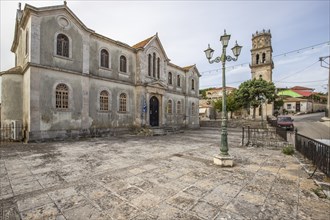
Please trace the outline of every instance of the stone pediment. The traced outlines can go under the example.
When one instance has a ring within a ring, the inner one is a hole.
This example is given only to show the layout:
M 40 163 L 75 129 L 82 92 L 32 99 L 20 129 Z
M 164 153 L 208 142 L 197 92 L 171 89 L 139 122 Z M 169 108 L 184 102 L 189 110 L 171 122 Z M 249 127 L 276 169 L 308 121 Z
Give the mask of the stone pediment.
M 168 89 L 167 85 L 160 81 L 154 81 L 156 82 L 147 83 L 146 88 L 149 94 L 150 93 L 159 94 L 164 95 L 166 90 Z
M 155 82 L 147 83 L 147 87 L 153 87 L 158 89 L 162 89 L 166 90 L 168 87 L 166 84 L 160 81 L 153 81 Z

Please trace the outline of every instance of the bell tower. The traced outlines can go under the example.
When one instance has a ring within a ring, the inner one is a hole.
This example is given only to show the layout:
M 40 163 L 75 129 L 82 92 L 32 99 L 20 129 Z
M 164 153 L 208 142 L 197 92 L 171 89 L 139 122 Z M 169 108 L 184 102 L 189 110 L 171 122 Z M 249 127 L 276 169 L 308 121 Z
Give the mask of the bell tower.
M 264 81 L 272 82 L 272 72 L 274 65 L 272 58 L 272 51 L 273 53 L 271 42 L 271 35 L 270 30 L 266 31 L 264 29 L 261 33 L 257 31 L 255 34 L 252 34 L 252 40 L 251 59 L 250 70 L 251 68 L 252 79 L 258 79 L 262 78 Z M 273 103 L 267 103 L 266 99 L 263 104 L 256 109 L 258 113 L 256 113 L 256 118 L 261 118 L 261 120 L 265 120 L 267 115 L 273 115 Z M 250 114 L 252 113 L 250 110 Z
M 254 34 L 252 36 L 251 62 L 250 67 L 251 69 L 252 79 L 255 78 L 259 79 L 260 77 L 265 80 L 271 82 L 272 80 L 272 69 L 274 68 L 274 64 L 272 59 L 272 55 L 271 36 L 270 30 L 267 31 L 263 30 L 262 32 L 258 32 L 258 31 Z

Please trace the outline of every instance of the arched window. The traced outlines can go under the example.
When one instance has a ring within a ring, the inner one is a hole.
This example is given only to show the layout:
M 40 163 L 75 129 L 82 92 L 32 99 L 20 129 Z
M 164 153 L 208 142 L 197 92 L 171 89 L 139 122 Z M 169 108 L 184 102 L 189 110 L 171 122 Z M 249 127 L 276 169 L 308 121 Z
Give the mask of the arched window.
M 172 114 L 172 100 L 168 100 L 167 107 L 167 112 L 168 114 Z
M 256 64 L 259 64 L 259 54 L 257 54 L 256 57 Z
M 66 84 L 61 83 L 56 86 L 56 90 L 55 94 L 56 100 L 56 108 L 59 109 L 68 109 L 68 104 L 69 90 Z
M 194 90 L 195 88 L 195 82 L 193 78 L 191 81 L 191 89 Z
M 152 56 L 150 53 L 148 56 L 148 75 L 151 76 L 152 66 L 151 68 L 152 62 Z
M 27 55 L 29 50 L 29 32 L 27 29 L 26 33 L 26 37 L 25 41 L 26 39 L 25 51 L 25 55 Z
M 157 58 L 157 77 L 159 80 L 160 76 L 160 58 Z
M 191 114 L 194 115 L 195 115 L 195 103 L 192 103 L 191 108 Z
M 67 57 L 69 57 L 69 39 L 66 35 L 62 34 L 58 34 L 57 37 L 57 55 Z
M 265 63 L 266 61 L 266 54 L 264 52 L 262 55 L 262 63 Z
M 125 72 L 126 74 L 127 70 L 127 62 L 126 57 L 122 55 L 121 57 L 120 55 L 120 70 L 121 72 Z
M 153 53 L 153 77 L 155 77 L 156 71 L 156 55 L 157 54 Z
M 181 107 L 181 101 L 178 101 L 177 104 L 177 114 L 181 114 L 181 109 L 182 105 Z
M 108 111 L 109 109 L 109 93 L 105 90 L 103 90 L 100 94 L 100 110 L 103 111 Z
M 168 84 L 172 85 L 172 74 L 170 71 L 168 74 Z
M 103 49 L 101 51 L 100 57 L 101 55 L 101 67 L 109 68 L 109 52 L 107 50 Z
M 180 87 L 181 87 L 181 84 L 180 75 L 177 75 L 177 86 Z
M 126 108 L 127 104 L 127 95 L 125 93 L 121 93 L 123 94 L 120 94 L 119 101 L 119 112 L 126 112 L 127 110 L 127 106 Z

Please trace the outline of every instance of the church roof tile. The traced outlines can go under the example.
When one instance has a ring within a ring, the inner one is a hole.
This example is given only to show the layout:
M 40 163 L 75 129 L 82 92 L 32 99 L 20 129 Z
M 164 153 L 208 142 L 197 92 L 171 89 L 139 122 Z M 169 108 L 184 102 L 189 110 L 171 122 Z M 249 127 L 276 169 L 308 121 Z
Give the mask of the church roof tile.
M 154 36 L 153 36 L 151 37 L 150 37 L 132 46 L 133 48 L 137 49 L 145 47 L 145 45 L 147 45 Z

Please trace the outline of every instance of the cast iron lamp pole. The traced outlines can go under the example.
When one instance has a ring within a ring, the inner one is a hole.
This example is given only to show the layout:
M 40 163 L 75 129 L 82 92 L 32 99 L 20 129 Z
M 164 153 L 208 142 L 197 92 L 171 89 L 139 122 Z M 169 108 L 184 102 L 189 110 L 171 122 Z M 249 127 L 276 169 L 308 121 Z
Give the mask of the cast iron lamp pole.
M 213 55 L 214 51 L 208 44 L 208 48 L 204 51 L 209 62 L 211 64 L 215 62 L 217 63 L 222 62 L 222 90 L 223 94 L 222 99 L 222 113 L 221 134 L 221 138 L 220 155 L 225 156 L 229 156 L 228 152 L 227 131 L 227 124 L 228 118 L 226 108 L 226 90 L 225 69 L 225 65 L 226 61 L 237 61 L 238 57 L 240 54 L 242 46 L 238 46 L 237 42 L 237 40 L 235 45 L 232 49 L 235 58 L 232 57 L 228 55 L 226 55 L 226 49 L 228 45 L 230 37 L 231 36 L 226 34 L 226 30 L 224 30 L 224 35 L 220 37 L 220 40 L 223 46 L 222 48 L 222 52 L 221 56 L 217 57 L 213 60 L 211 60 L 211 59 Z

